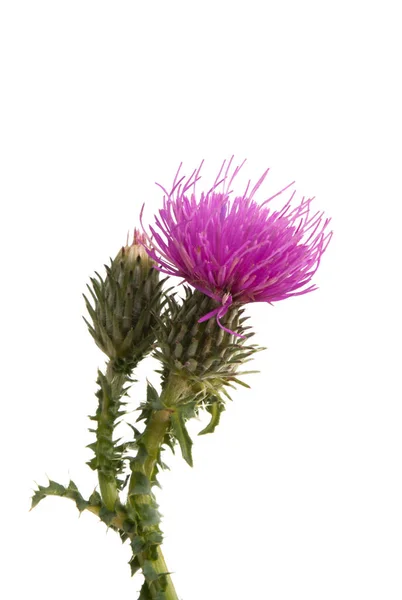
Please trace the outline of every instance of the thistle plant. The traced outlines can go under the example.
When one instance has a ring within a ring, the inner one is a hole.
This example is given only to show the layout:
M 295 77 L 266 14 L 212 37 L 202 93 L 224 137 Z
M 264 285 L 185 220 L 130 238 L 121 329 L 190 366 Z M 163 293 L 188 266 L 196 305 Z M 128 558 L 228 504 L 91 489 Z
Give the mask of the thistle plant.
M 131 546 L 130 566 L 132 575 L 141 570 L 144 578 L 139 600 L 178 600 L 161 548 L 163 538 L 160 515 L 153 489 L 157 484 L 158 472 L 166 466 L 161 458 L 165 448 L 179 446 L 184 460 L 192 467 L 192 443 L 186 423 L 205 409 L 211 420 L 199 434 L 212 433 L 218 424 L 231 388 L 241 385 L 249 387 L 241 378 L 250 372 L 243 367 L 261 348 L 250 342 L 254 334 L 245 314 L 245 305 L 252 302 L 274 302 L 316 290 L 311 281 L 332 236 L 328 228 L 329 220 L 320 212 L 311 212 L 312 200 L 303 198 L 296 204 L 293 191 L 279 210 L 271 210 L 271 200 L 289 191 L 291 184 L 258 204 L 253 198 L 267 176 L 267 170 L 252 188 L 250 182 L 242 195 L 233 196 L 232 186 L 242 165 L 233 169 L 232 160 L 224 162 L 210 191 L 197 194 L 201 166 L 187 179 L 177 173 L 169 191 L 163 187 L 163 205 L 148 231 L 135 231 L 133 242 L 123 247 L 105 269 L 106 275 L 92 277 L 85 300 L 88 316 L 85 321 L 95 342 L 108 358 L 105 372 L 98 371 L 97 410 L 91 418 L 93 441 L 89 446 L 93 454 L 88 466 L 97 472 L 99 487 L 88 499 L 84 499 L 73 480 L 65 486 L 50 480 L 47 487 L 39 486 L 32 497 L 32 507 L 51 494 L 74 500 L 79 511 L 89 510 Z M 139 415 L 136 423 L 132 423 L 124 401 L 134 380 L 136 367 L 150 352 L 160 363 L 161 393 L 148 382 L 145 397 L 138 405 Z M 130 427 L 133 435 L 128 442 L 116 439 L 115 428 L 123 419 Z M 182 296 L 164 283 L 172 276 L 179 276 L 185 283 Z M 168 276 L 160 280 L 160 273 Z

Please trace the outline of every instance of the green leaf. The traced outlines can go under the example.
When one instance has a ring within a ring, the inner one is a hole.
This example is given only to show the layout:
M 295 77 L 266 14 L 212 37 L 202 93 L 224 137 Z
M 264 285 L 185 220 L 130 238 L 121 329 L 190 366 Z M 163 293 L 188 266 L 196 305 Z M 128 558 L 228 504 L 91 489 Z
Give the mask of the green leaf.
M 157 531 L 151 531 L 147 536 L 147 542 L 152 545 L 160 545 L 163 541 L 163 536 L 161 532 Z
M 41 500 L 43 500 L 46 496 L 47 495 L 43 493 L 39 490 L 38 490 L 34 492 L 34 494 L 31 499 L 31 510 L 37 506 Z
M 65 487 L 58 483 L 51 480 L 49 480 L 49 485 L 46 487 L 38 485 L 38 490 L 35 491 L 31 501 L 31 510 L 43 499 L 47 496 L 57 496 L 64 497 L 67 491 Z
M 56 496 L 64 495 L 66 491 L 66 488 L 60 484 L 54 481 L 50 480 L 49 481 L 49 485 L 46 489 L 47 496 L 48 495 L 58 495 Z
M 200 431 L 198 435 L 202 435 L 210 433 L 213 433 L 216 427 L 220 421 L 220 417 L 221 413 L 225 410 L 224 404 L 217 400 L 207 407 L 207 411 L 211 413 L 211 419 L 208 425 L 201 431 Z
M 138 504 L 136 507 L 142 526 L 149 527 L 159 524 L 161 517 L 157 509 L 149 504 Z
M 134 556 L 130 559 L 129 563 L 131 571 L 131 576 L 133 576 L 139 571 L 141 567 L 139 561 L 138 556 Z
M 130 544 L 133 552 L 133 554 L 137 554 L 142 551 L 145 545 L 145 542 L 143 538 L 139 536 L 134 536 Z
M 113 511 L 109 511 L 104 505 L 100 509 L 99 514 L 99 518 L 108 526 L 109 526 L 116 515 Z
M 133 533 L 136 529 L 136 524 L 132 521 L 128 519 L 126 519 L 123 521 L 122 528 L 123 532 L 128 533 Z
M 148 380 L 147 382 L 147 402 L 151 403 L 159 400 L 159 396 L 156 389 L 154 387 Z
M 193 466 L 192 453 L 191 454 L 192 441 L 185 426 L 183 415 L 180 409 L 176 409 L 176 410 L 171 416 L 171 421 L 173 432 L 179 443 L 184 460 L 191 466 Z
M 135 469 L 136 464 L 143 466 L 145 462 L 148 457 L 148 452 L 145 446 L 140 441 L 138 444 L 138 451 L 136 456 L 130 460 L 130 463 L 132 471 L 136 470 Z
M 129 537 L 129 535 L 123 531 L 122 530 L 118 530 L 117 532 L 120 537 L 122 543 L 124 544 L 125 542 Z
M 159 410 L 164 408 L 163 404 L 161 403 L 159 395 L 157 391 L 149 381 L 147 381 L 147 404 L 152 407 L 153 410 Z
M 151 493 L 151 485 L 149 480 L 145 474 L 141 472 L 137 472 L 133 471 L 133 477 L 135 477 L 135 483 L 133 488 L 130 492 L 130 495 L 145 495 Z
M 89 506 L 89 502 L 84 499 L 81 497 L 75 499 L 76 505 L 80 513 L 82 512 Z
M 153 567 L 152 562 L 148 560 L 145 560 L 143 566 L 143 570 L 144 576 L 147 580 L 152 582 L 157 580 L 158 578 L 158 574 Z
M 98 460 L 96 456 L 91 459 L 91 460 L 86 463 L 92 470 L 96 470 L 98 467 Z
M 127 424 L 131 429 L 132 430 L 134 435 L 134 439 L 136 440 L 141 436 L 141 432 L 134 426 L 130 423 L 127 423 Z
M 248 389 L 251 389 L 249 385 L 239 379 L 235 377 L 233 377 L 232 380 L 239 385 L 240 385 Z
M 66 498 L 75 501 L 78 510 L 81 512 L 87 508 L 90 503 L 83 498 L 74 482 L 70 481 L 67 488 L 49 479 L 49 485 L 46 487 L 42 486 L 38 486 L 38 490 L 34 494 L 32 498 L 31 510 L 43 499 L 48 496 L 57 496 Z
M 102 502 L 102 500 L 100 494 L 95 490 L 91 495 L 89 499 L 90 504 L 93 506 L 101 506 Z
M 147 581 L 144 581 L 144 583 L 141 588 L 140 594 L 138 600 L 153 600 L 152 597 Z

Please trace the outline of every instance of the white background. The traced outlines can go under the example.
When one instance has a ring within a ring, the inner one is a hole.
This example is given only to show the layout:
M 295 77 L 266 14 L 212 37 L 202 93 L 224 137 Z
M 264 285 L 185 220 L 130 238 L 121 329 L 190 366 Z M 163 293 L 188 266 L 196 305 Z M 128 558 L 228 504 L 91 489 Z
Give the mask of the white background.
M 248 377 L 252 390 L 238 389 L 215 435 L 195 439 L 193 471 L 178 456 L 166 458 L 172 469 L 162 476 L 161 509 L 164 515 L 165 553 L 181 599 L 344 600 L 400 600 L 402 593 L 401 385 L 400 250 L 401 157 L 400 24 L 396 2 L 268 2 L 6 1 L 0 6 L 1 95 L 1 348 L 2 356 L 1 413 L 1 544 L 3 548 L 1 587 L 6 598 L 135 598 L 142 579 L 129 579 L 129 549 L 90 514 L 79 515 L 71 502 L 50 498 L 28 514 L 33 480 L 46 485 L 46 475 L 64 484 L 71 478 L 89 495 L 97 481 L 85 463 L 90 457 L 87 415 L 96 411 L 94 376 L 105 360 L 92 342 L 81 317 L 85 309 L 81 295 L 90 275 L 114 255 L 138 222 L 139 207 L 145 202 L 148 224 L 162 199 L 154 181 L 169 185 L 181 160 L 188 174 L 205 157 L 204 182 L 208 186 L 222 160 L 234 154 L 238 161 L 248 157 L 243 176 L 256 180 L 267 165 L 272 170 L 257 200 L 296 178 L 299 195 L 316 196 L 315 204 L 333 218 L 334 237 L 315 279 L 320 291 L 270 306 L 257 304 L 248 308 L 260 344 L 269 348 L 254 361 L 261 374 Z M 149 360 L 132 395 L 134 406 L 143 396 L 145 372 L 157 383 Z M 194 435 L 203 425 L 194 421 Z

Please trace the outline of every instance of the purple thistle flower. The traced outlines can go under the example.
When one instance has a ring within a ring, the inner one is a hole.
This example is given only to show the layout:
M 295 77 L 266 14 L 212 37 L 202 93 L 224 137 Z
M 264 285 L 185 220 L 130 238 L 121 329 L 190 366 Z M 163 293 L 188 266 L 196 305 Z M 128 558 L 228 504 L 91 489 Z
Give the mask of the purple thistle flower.
M 280 211 L 272 211 L 269 205 L 270 201 L 290 188 L 293 182 L 260 204 L 254 201 L 254 195 L 267 176 L 268 168 L 250 191 L 250 181 L 242 196 L 232 196 L 231 185 L 243 164 L 235 168 L 230 176 L 233 156 L 226 167 L 224 162 L 212 187 L 207 193 L 196 194 L 196 183 L 200 178 L 201 165 L 188 179 L 179 178 L 180 166 L 170 192 L 158 184 L 164 192 L 163 207 L 155 219 L 157 228 L 150 227 L 152 234 L 152 246 L 147 249 L 148 254 L 157 264 L 156 268 L 167 274 L 181 277 L 194 287 L 217 301 L 221 305 L 201 318 L 200 323 L 215 316 L 221 328 L 220 318 L 224 316 L 232 303 L 266 302 L 271 303 L 290 297 L 304 294 L 316 289 L 315 285 L 308 285 L 320 263 L 321 258 L 333 234 L 325 231 L 330 220 L 318 212 L 311 214 L 311 203 L 314 198 L 303 198 L 298 205 L 291 206 L 295 190 Z

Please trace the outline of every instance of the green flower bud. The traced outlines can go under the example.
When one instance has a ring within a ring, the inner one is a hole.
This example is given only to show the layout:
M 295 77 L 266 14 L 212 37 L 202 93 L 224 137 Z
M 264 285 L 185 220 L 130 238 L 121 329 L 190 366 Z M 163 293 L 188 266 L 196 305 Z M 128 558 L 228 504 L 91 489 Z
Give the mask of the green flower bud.
M 132 368 L 136 364 L 150 351 L 155 340 L 155 328 L 161 308 L 161 289 L 162 283 L 159 279 L 159 271 L 153 268 L 154 262 L 148 255 L 143 245 L 144 236 L 135 229 L 133 243 L 121 248 L 116 257 L 106 269 L 106 277 L 102 278 L 97 272 L 97 278 L 91 278 L 92 286 L 88 286 L 94 305 L 84 296 L 93 325 L 91 325 L 84 319 L 96 343 L 109 358 L 115 360 L 121 359 Z
M 186 289 L 186 297 L 181 305 L 173 298 L 169 298 L 168 318 L 163 321 L 158 329 L 157 336 L 158 347 L 154 354 L 164 365 L 163 374 L 164 381 L 174 378 L 176 385 L 181 381 L 182 398 L 196 395 L 201 399 L 211 395 L 218 395 L 224 386 L 238 381 L 236 376 L 239 368 L 250 356 L 258 350 L 256 346 L 247 344 L 248 339 L 252 336 L 252 332 L 246 332 L 249 328 L 244 326 L 243 308 L 232 304 L 221 321 L 226 328 L 244 337 L 238 337 L 222 329 L 214 319 L 199 323 L 199 319 L 207 313 L 215 309 L 218 305 L 214 300 L 198 291 Z

